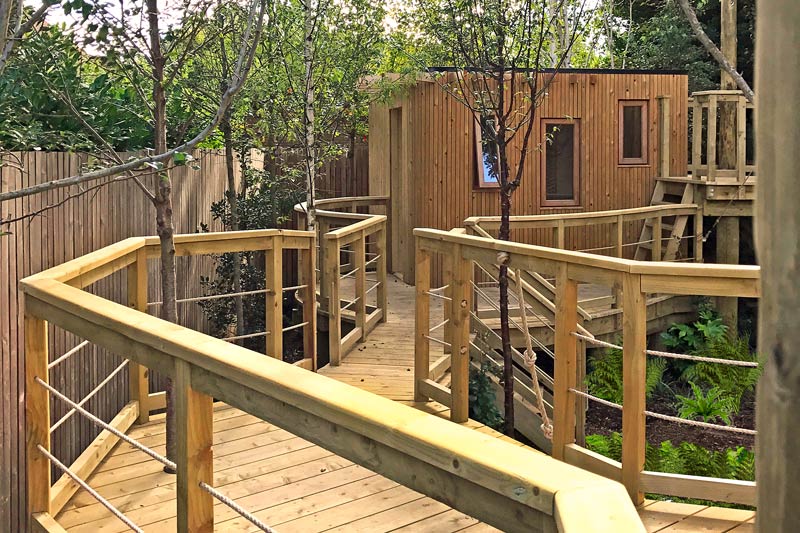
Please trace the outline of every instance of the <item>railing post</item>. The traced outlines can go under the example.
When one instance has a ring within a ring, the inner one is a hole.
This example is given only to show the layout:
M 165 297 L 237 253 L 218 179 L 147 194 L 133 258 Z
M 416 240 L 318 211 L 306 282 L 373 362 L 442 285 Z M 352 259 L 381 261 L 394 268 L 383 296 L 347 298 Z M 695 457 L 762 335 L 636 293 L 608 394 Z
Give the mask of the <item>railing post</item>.
M 451 255 L 445 254 L 442 257 L 442 275 L 441 286 L 445 287 L 442 291 L 442 295 L 445 298 L 442 302 L 443 320 L 448 319 L 447 323 L 443 325 L 443 338 L 448 341 L 452 338 L 453 326 L 452 316 L 453 288 L 453 277 L 454 259 Z M 442 345 L 443 353 L 446 354 L 452 353 L 452 346 Z
M 558 267 L 556 278 L 556 290 L 555 295 L 556 317 L 554 347 L 555 360 L 554 375 L 554 401 L 552 455 L 555 459 L 564 460 L 565 445 L 575 442 L 576 419 L 575 414 L 576 403 L 571 388 L 575 388 L 577 377 L 577 338 L 572 334 L 577 331 L 578 319 L 577 307 L 578 301 L 577 282 L 568 278 L 568 264 L 562 262 Z
M 453 276 L 450 283 L 452 301 L 450 318 L 451 330 L 451 336 L 448 340 L 451 345 L 451 421 L 458 423 L 466 422 L 469 417 L 469 394 L 468 387 L 469 383 L 470 347 L 470 318 L 472 291 L 471 285 L 473 270 L 472 261 L 463 258 L 461 245 L 454 245 L 451 255 L 453 263 Z
M 695 236 L 694 241 L 694 262 L 703 263 L 703 246 L 704 242 L 703 213 L 703 208 L 698 208 L 694 217 L 694 232 Z
M 651 260 L 654 261 L 661 261 L 662 257 L 662 217 L 659 213 L 654 219 L 652 231 L 653 237 Z
M 717 148 L 717 126 L 718 104 L 716 95 L 710 95 L 708 99 L 708 113 L 707 136 L 707 167 L 708 181 L 715 181 L 717 166 L 716 162 Z
M 736 117 L 737 131 L 736 165 L 737 171 L 737 181 L 739 185 L 743 185 L 746 179 L 746 106 L 747 102 L 744 96 L 739 96 L 736 103 L 737 107 L 737 115 Z
M 644 467 L 645 455 L 645 421 L 646 337 L 646 295 L 641 292 L 641 276 L 633 274 L 623 274 L 623 412 L 622 429 L 622 481 L 635 505 L 639 505 L 645 500 L 640 487 L 640 475 Z
M 553 228 L 554 234 L 554 244 L 556 248 L 561 249 L 565 249 L 566 246 L 565 241 L 565 226 L 563 220 L 558 220 L 556 227 Z
M 615 256 L 621 259 L 623 255 L 624 233 L 624 220 L 622 215 L 618 215 L 615 224 Z
M 328 302 L 328 298 L 329 282 L 327 278 L 328 274 L 324 267 L 327 265 L 327 255 L 325 235 L 330 229 L 329 223 L 323 219 L 318 219 L 317 224 L 317 242 L 319 246 L 319 287 L 320 295 L 319 300 L 322 308 L 327 310 Z
M 191 533 L 212 532 L 214 528 L 214 501 L 211 495 L 200 487 L 201 482 L 213 486 L 213 407 L 212 398 L 193 389 L 191 381 L 191 365 L 184 361 L 176 361 L 175 391 L 176 395 L 176 420 L 179 425 L 176 432 L 177 443 L 177 511 L 178 531 Z
M 341 362 L 341 307 L 339 294 L 340 278 L 340 249 L 338 239 L 334 238 L 327 239 L 323 239 L 322 246 L 329 247 L 325 256 L 326 263 L 324 267 L 326 274 L 326 280 L 328 284 L 329 360 L 331 366 L 338 366 Z
M 377 281 L 379 284 L 376 290 L 377 305 L 382 311 L 381 322 L 386 322 L 388 319 L 388 298 L 387 275 L 387 267 L 388 263 L 387 252 L 387 225 L 384 223 L 381 228 L 376 234 L 377 243 L 376 252 L 379 258 L 376 262 Z
M 136 261 L 127 267 L 127 285 L 128 305 L 132 308 L 143 313 L 147 313 L 148 278 L 146 252 L 144 247 L 136 251 Z M 137 420 L 139 424 L 146 423 L 149 419 L 149 384 L 148 369 L 142 365 L 130 361 L 128 365 L 129 377 L 129 397 L 131 401 L 137 401 L 139 406 L 139 414 Z
M 421 239 L 416 236 L 415 267 L 415 326 L 414 379 L 414 401 L 423 402 L 428 400 L 427 396 L 420 392 L 419 382 L 429 378 L 430 366 L 430 346 L 427 337 L 430 326 L 430 298 L 428 294 L 430 287 L 431 260 L 430 252 L 421 248 Z
M 366 339 L 366 241 L 366 237 L 363 230 L 359 232 L 358 237 L 352 244 L 353 258 L 355 273 L 354 280 L 355 284 L 354 297 L 356 299 L 354 307 L 355 317 L 355 327 L 361 329 L 361 333 L 360 338 L 363 343 Z
M 316 247 L 317 239 L 316 234 L 309 239 L 309 248 L 299 250 L 300 266 L 299 270 L 300 284 L 307 286 L 302 290 L 303 306 L 303 321 L 307 324 L 303 327 L 304 359 L 310 359 L 311 371 L 317 371 L 317 329 L 316 325 L 317 317 L 316 288 Z
M 283 244 L 281 235 L 277 235 L 271 238 L 271 246 L 266 253 L 266 305 L 265 328 L 269 333 L 266 337 L 266 355 L 282 360 L 283 354 L 283 316 L 282 261 Z
M 701 179 L 702 153 L 702 132 L 703 128 L 702 111 L 702 105 L 697 97 L 693 99 L 692 108 L 692 151 L 691 164 L 689 169 L 692 173 L 692 178 L 697 180 Z
M 51 467 L 48 460 L 37 447 L 41 446 L 49 451 L 50 447 L 49 429 L 50 425 L 50 404 L 48 391 L 35 381 L 36 377 L 48 383 L 48 345 L 47 322 L 32 315 L 26 310 L 24 318 L 25 392 L 26 447 L 27 509 L 26 521 L 30 524 L 34 513 L 50 512 Z
M 670 100 L 670 96 L 657 96 L 659 108 L 659 172 L 661 177 L 668 178 L 670 174 L 670 157 L 671 123 Z

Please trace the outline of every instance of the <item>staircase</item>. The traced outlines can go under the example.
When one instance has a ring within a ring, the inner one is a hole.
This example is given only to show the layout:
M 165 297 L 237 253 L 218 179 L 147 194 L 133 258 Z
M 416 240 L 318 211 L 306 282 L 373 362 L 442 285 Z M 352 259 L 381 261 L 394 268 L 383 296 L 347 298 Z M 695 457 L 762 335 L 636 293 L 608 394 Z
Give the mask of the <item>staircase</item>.
M 676 260 L 681 247 L 681 242 L 685 235 L 687 228 L 689 215 L 675 215 L 662 218 L 660 235 L 654 235 L 656 223 L 656 218 L 646 220 L 641 232 L 634 258 L 638 260 L 671 261 Z M 667 205 L 690 204 L 694 202 L 694 187 L 692 182 L 675 179 L 657 179 L 650 206 Z M 662 243 L 661 250 L 661 257 L 653 257 L 653 242 L 654 238 L 660 238 Z

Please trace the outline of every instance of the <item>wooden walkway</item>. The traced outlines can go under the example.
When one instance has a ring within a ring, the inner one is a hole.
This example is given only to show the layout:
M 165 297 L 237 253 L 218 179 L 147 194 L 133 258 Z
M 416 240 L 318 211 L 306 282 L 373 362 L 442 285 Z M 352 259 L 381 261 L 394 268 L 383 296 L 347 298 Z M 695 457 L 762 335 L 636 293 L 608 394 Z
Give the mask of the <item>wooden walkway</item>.
M 214 411 L 214 486 L 278 531 L 454 532 L 459 531 L 474 533 L 496 530 L 463 513 L 405 487 L 248 414 L 219 403 Z M 434 402 L 415 404 L 413 398 L 414 289 L 390 276 L 389 289 L 389 320 L 375 329 L 367 342 L 357 345 L 339 367 L 323 367 L 322 374 L 446 418 L 449 409 Z M 126 443 L 120 443 L 87 482 L 147 532 L 174 531 L 176 527 L 175 476 L 163 473 L 161 465 Z M 665 502 L 649 502 L 639 511 L 648 531 L 679 532 L 693 531 L 746 533 L 753 530 L 753 512 Z M 128 528 L 85 492 L 79 491 L 56 517 L 69 532 L 124 532 Z M 132 429 L 128 434 L 159 453 L 165 453 L 165 428 L 162 415 L 157 415 L 149 423 Z M 255 527 L 219 502 L 215 507 L 216 531 L 258 531 Z M 470 420 L 467 426 L 506 439 L 492 429 Z M 433 320 L 441 314 L 441 304 L 437 302 L 431 314 Z M 432 346 L 432 360 L 441 354 L 441 348 Z

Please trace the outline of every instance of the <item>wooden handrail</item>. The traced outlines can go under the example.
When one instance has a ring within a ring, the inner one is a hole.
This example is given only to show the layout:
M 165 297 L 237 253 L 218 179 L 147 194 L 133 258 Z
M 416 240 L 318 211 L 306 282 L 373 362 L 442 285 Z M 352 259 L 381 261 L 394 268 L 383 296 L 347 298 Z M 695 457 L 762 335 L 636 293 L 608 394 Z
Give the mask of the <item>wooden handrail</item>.
M 48 398 L 35 384 L 34 377 L 46 377 L 47 353 L 47 321 L 137 363 L 172 377 L 176 384 L 177 404 L 178 524 L 184 531 L 213 530 L 213 501 L 197 484 L 213 484 L 211 436 L 213 421 L 210 398 L 215 398 L 276 425 L 359 464 L 507 531 L 555 530 L 566 531 L 644 531 L 636 513 L 619 484 L 532 451 L 345 384 L 166 321 L 75 288 L 50 276 L 59 272 L 47 271 L 19 282 L 25 297 L 28 382 L 27 409 L 29 515 L 40 524 L 49 522 L 49 466 L 35 449 L 39 443 L 47 448 Z
M 453 407 L 466 403 L 464 386 L 458 388 L 454 372 L 450 390 L 438 390 L 427 375 L 430 363 L 427 342 L 430 253 L 439 253 L 456 262 L 492 263 L 500 251 L 509 254 L 509 263 L 520 269 L 547 273 L 555 278 L 554 388 L 552 456 L 623 482 L 634 504 L 642 504 L 644 492 L 657 488 L 659 493 L 749 504 L 754 504 L 755 483 L 648 472 L 644 470 L 645 436 L 645 384 L 647 317 L 646 294 L 759 297 L 760 266 L 659 263 L 608 257 L 429 229 L 416 229 L 417 277 L 424 285 L 417 288 L 417 315 L 415 354 L 415 397 L 419 402 L 437 394 Z M 575 333 L 579 332 L 577 287 L 579 282 L 622 287 L 623 363 L 623 432 L 622 460 L 619 464 L 603 458 L 576 445 L 576 395 L 572 390 L 579 384 L 578 345 Z M 458 329 L 449 341 L 453 347 L 451 358 L 456 358 L 457 348 L 470 342 L 469 331 Z M 460 274 L 454 269 L 449 282 L 457 285 L 469 280 L 470 267 Z
M 364 197 L 347 197 L 318 200 L 315 204 L 319 239 L 319 272 L 320 302 L 328 317 L 329 356 L 331 365 L 336 366 L 340 364 L 343 357 L 359 342 L 365 341 L 369 333 L 380 323 L 385 322 L 388 316 L 386 283 L 387 277 L 387 245 L 389 196 L 368 196 Z M 355 328 L 346 335 L 342 335 L 341 276 L 342 269 L 353 273 L 355 284 L 354 299 L 346 304 L 352 308 Z M 366 306 L 367 288 L 365 277 L 367 264 L 374 264 L 378 284 L 376 294 L 377 305 L 372 311 Z M 355 208 L 381 205 L 388 215 L 356 213 Z M 306 214 L 306 202 L 295 205 L 294 210 L 302 216 Z M 341 257 L 345 246 L 351 247 L 347 263 L 343 265 Z M 368 246 L 366 239 L 372 235 L 376 241 Z M 349 209 L 353 212 L 333 211 L 329 209 Z M 373 258 L 368 261 L 367 252 L 372 252 Z M 331 230 L 332 223 L 341 226 Z

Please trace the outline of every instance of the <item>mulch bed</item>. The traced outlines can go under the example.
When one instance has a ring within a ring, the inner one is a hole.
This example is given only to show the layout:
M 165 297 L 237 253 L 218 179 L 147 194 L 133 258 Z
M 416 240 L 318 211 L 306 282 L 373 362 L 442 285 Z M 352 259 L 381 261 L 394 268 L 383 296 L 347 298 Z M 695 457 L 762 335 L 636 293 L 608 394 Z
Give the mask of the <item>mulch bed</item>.
M 753 451 L 755 444 L 754 436 L 696 427 L 647 417 L 646 439 L 649 444 L 658 447 L 664 441 L 670 440 L 674 446 L 684 442 L 692 443 L 710 450 L 720 451 L 741 446 Z M 622 432 L 622 415 L 621 411 L 590 401 L 586 419 L 586 435 L 596 434 L 607 435 L 613 432 Z M 755 405 L 752 398 L 744 401 L 739 414 L 732 416 L 732 425 L 751 429 L 755 427 Z M 671 398 L 654 394 L 648 401 L 647 410 L 676 416 L 675 402 Z

